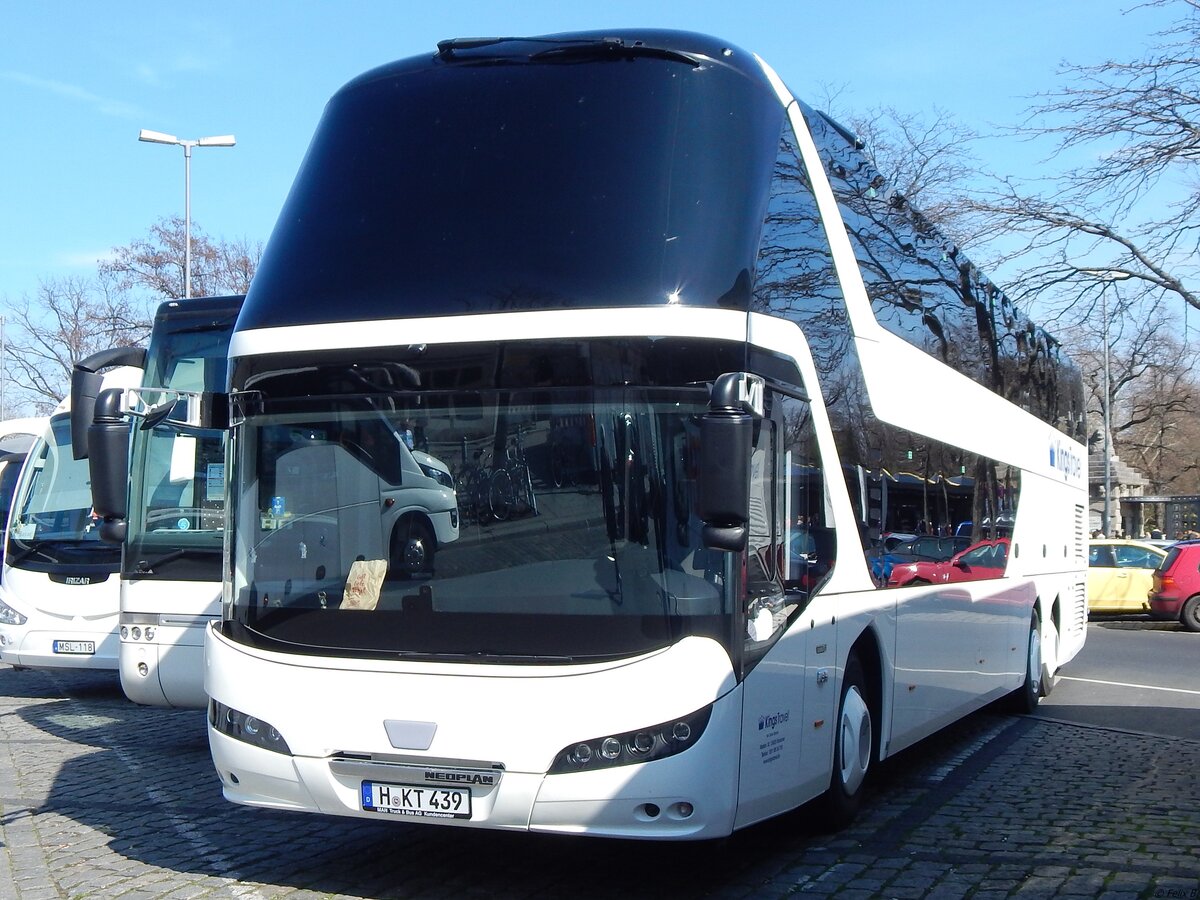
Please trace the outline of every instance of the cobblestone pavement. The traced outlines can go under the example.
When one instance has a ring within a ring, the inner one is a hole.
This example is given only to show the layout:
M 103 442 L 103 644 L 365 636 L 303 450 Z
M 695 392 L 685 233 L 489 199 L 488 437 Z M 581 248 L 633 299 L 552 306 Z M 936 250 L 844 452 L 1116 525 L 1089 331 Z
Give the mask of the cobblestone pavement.
M 202 712 L 141 709 L 125 701 L 113 674 L 15 671 L 0 665 L 0 897 L 21 900 L 69 898 L 442 898 L 783 897 L 787 896 L 989 898 L 1021 897 L 1200 898 L 1200 742 L 1146 736 L 1041 719 L 978 714 L 885 764 L 855 826 L 835 836 L 820 833 L 802 810 L 713 845 L 643 844 L 342 820 L 239 808 L 223 800 L 209 759 Z

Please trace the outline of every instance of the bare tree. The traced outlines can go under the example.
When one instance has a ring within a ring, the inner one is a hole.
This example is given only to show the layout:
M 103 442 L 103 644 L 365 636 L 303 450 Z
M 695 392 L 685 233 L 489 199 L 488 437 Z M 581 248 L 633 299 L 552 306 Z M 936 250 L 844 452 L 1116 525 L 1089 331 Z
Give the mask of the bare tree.
M 145 341 L 150 331 L 150 321 L 145 309 L 123 293 L 108 291 L 103 281 L 75 278 L 43 280 L 34 299 L 26 297 L 13 306 L 10 314 L 16 333 L 6 349 L 8 383 L 16 388 L 16 401 L 32 407 L 39 414 L 50 413 L 67 391 L 72 367 L 76 361 L 94 352 L 114 346 L 133 345 Z
M 115 249 L 113 260 L 100 263 L 94 278 L 49 278 L 41 283 L 35 298 L 22 297 L 8 317 L 14 327 L 6 339 L 5 363 L 7 384 L 13 388 L 0 415 L 9 415 L 9 409 L 31 408 L 42 413 L 50 411 L 67 392 L 74 362 L 107 347 L 144 343 L 149 337 L 155 305 L 164 300 L 182 298 L 184 291 L 185 232 L 183 219 L 174 217 L 153 224 L 147 235 Z M 261 256 L 262 246 L 244 239 L 235 241 L 212 240 L 193 224 L 192 243 L 193 293 L 199 296 L 246 293 Z
M 1084 371 L 1092 442 L 1101 442 L 1104 396 L 1104 342 L 1108 342 L 1108 395 L 1111 439 L 1122 459 L 1146 476 L 1154 492 L 1191 492 L 1200 475 L 1200 443 L 1196 440 L 1200 427 L 1193 414 L 1200 396 L 1200 384 L 1194 374 L 1198 353 L 1170 334 L 1167 316 L 1160 310 L 1151 310 L 1147 315 L 1117 319 L 1106 334 L 1099 316 L 1090 316 L 1066 334 Z
M 155 222 L 146 237 L 136 239 L 127 246 L 116 248 L 114 259 L 100 264 L 101 275 L 112 280 L 119 289 L 127 291 L 145 291 L 158 299 L 176 299 L 185 296 L 185 220 L 177 216 Z M 211 239 L 194 223 L 191 228 L 192 290 L 194 297 L 246 293 L 262 253 L 262 245 L 243 239 L 232 241 Z
M 1081 264 L 1118 271 L 1129 277 L 1126 299 L 1131 306 L 1156 305 L 1173 297 L 1200 310 L 1200 179 L 1196 179 L 1200 153 L 1200 60 L 1195 53 L 1200 40 L 1200 0 L 1153 0 L 1130 11 L 1153 7 L 1177 7 L 1180 17 L 1173 27 L 1157 34 L 1158 45 L 1137 60 L 1065 67 L 1065 87 L 1043 95 L 1017 132 L 1032 139 L 1049 140 L 1056 146 L 1049 163 L 1083 158 L 1083 164 L 1067 166 L 1040 182 L 1001 181 L 988 198 L 976 201 L 976 210 L 989 215 L 995 232 L 1024 237 L 1007 256 L 1022 265 L 1021 292 L 1036 295 L 1058 290 L 1064 283 L 1078 283 Z
M 853 114 L 848 119 L 848 124 L 863 143 L 865 151 L 876 168 L 905 200 L 938 225 L 939 230 L 964 245 L 974 227 L 964 219 L 974 211 L 964 195 L 963 185 L 971 182 L 979 172 L 980 162 L 970 149 L 979 136 L 958 122 L 945 110 L 936 108 L 928 115 L 900 111 L 892 107 L 870 109 L 865 115 Z

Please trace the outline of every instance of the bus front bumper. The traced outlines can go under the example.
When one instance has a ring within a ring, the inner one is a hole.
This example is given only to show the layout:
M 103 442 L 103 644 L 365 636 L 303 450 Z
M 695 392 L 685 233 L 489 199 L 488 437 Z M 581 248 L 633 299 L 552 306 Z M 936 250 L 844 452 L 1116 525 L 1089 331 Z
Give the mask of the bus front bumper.
M 118 666 L 118 638 L 112 630 L 84 630 L 57 628 L 53 630 L 31 629 L 20 626 L 0 626 L 0 661 L 14 666 L 35 668 L 91 669 L 116 670 Z
M 587 772 L 555 775 L 473 767 L 453 768 L 437 760 L 424 765 L 420 759 L 389 761 L 292 756 L 256 747 L 222 733 L 209 724 L 209 744 L 226 800 L 242 804 L 342 816 L 480 828 L 665 840 L 695 840 L 727 836 L 733 829 L 737 784 L 737 704 L 718 702 L 704 736 L 684 753 L 656 761 Z M 452 789 L 458 810 L 366 809 L 364 795 L 373 785 L 385 785 L 392 797 L 404 792 Z

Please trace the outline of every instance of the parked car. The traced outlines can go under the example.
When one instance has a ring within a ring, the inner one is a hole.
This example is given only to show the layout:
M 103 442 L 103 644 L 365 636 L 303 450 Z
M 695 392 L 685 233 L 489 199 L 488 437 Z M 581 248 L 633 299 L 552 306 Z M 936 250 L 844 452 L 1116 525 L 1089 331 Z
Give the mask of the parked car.
M 1176 543 L 1168 549 L 1165 556 L 1153 574 L 1148 598 L 1150 614 L 1157 619 L 1178 620 L 1189 631 L 1200 632 L 1200 540 L 1189 540 Z
M 906 543 L 918 537 L 916 533 L 902 532 L 886 532 L 881 537 L 881 547 L 884 552 L 889 552 L 895 549 L 902 544 Z
M 968 537 L 957 537 L 922 535 L 896 545 L 893 550 L 880 552 L 870 558 L 869 562 L 872 574 L 878 584 L 887 583 L 894 565 L 921 561 L 935 562 L 948 560 L 956 554 L 969 548 L 970 542 Z
M 923 584 L 937 584 L 970 581 L 1001 577 L 1005 572 L 1010 543 L 1008 538 L 981 541 L 943 561 L 919 561 L 894 565 L 888 581 L 889 586 L 899 586 Z
M 1151 585 L 1151 576 L 1166 555 L 1165 550 L 1147 542 L 1115 539 L 1097 539 L 1089 542 L 1089 566 L 1087 580 L 1088 610 L 1094 613 L 1140 613 L 1149 611 L 1148 593 Z

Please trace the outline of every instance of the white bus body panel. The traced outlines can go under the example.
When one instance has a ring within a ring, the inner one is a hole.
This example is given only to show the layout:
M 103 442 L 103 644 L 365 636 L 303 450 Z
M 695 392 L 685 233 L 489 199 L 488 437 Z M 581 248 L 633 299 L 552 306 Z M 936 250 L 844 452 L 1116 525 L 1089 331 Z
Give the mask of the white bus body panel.
M 204 633 L 208 624 L 220 619 L 221 586 L 219 582 L 144 580 L 127 580 L 122 583 L 121 622 L 127 629 L 119 644 L 121 688 L 131 701 L 145 705 L 203 709 L 208 701 L 203 689 L 204 673 Z M 136 623 L 143 635 L 136 640 L 129 629 Z M 146 626 L 154 628 L 154 637 L 148 640 L 144 637 Z
M 28 618 L 24 625 L 0 625 L 0 662 L 27 667 L 116 669 L 118 657 L 116 598 L 118 575 L 113 573 L 100 583 L 82 585 L 53 583 L 45 573 L 6 566 L 3 571 L 0 599 Z M 93 642 L 94 653 L 54 652 L 55 641 Z
M 210 747 L 226 798 L 235 802 L 375 819 L 381 814 L 362 811 L 359 796 L 363 779 L 385 780 L 396 764 L 492 770 L 502 765 L 500 784 L 474 798 L 471 821 L 429 819 L 474 827 L 590 833 L 651 838 L 695 838 L 728 834 L 733 828 L 741 725 L 741 698 L 726 653 L 712 641 L 691 637 L 664 651 L 610 665 L 537 667 L 430 664 L 426 665 L 324 660 L 258 651 L 254 656 L 209 628 L 206 647 L 206 692 L 215 700 L 233 699 L 240 711 L 252 716 L 264 709 L 293 752 L 290 757 L 231 739 L 209 726 Z M 680 754 L 653 762 L 576 774 L 546 775 L 556 753 L 579 741 L 656 725 L 702 708 L 713 703 L 712 718 L 697 743 Z M 388 719 L 434 723 L 437 729 L 427 751 L 393 747 L 383 724 Z M 375 760 L 333 762 L 331 756 L 370 754 Z M 664 811 L 653 819 L 641 811 L 651 802 Z M 678 811 L 684 802 L 696 810 L 688 816 Z

